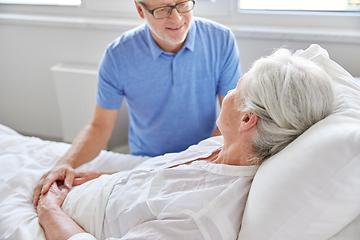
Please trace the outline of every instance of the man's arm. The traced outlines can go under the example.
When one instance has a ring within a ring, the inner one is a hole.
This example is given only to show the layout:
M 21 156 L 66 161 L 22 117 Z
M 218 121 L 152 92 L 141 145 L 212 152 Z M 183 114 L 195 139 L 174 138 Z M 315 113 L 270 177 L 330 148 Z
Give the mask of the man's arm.
M 37 205 L 40 195 L 45 194 L 53 183 L 58 180 L 63 181 L 66 188 L 71 189 L 75 174 L 75 168 L 94 159 L 100 152 L 104 148 L 110 137 L 114 128 L 119 111 L 120 110 L 109 110 L 96 106 L 93 119 L 80 133 L 76 138 L 70 148 L 65 154 L 49 172 L 43 175 L 34 191 L 33 201 L 35 206 Z
M 218 128 L 217 126 L 216 128 L 212 135 L 214 138 L 214 136 L 218 136 L 222 135 L 219 129 Z M 220 108 L 221 110 L 223 100 L 225 96 L 223 95 L 219 95 L 219 102 Z

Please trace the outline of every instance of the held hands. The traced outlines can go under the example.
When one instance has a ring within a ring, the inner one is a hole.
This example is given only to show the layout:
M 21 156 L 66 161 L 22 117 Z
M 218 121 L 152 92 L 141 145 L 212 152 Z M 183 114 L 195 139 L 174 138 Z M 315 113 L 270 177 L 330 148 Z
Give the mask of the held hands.
M 96 172 L 84 171 L 77 172 L 69 165 L 64 164 L 64 165 L 55 166 L 54 168 L 47 173 L 43 175 L 35 189 L 34 192 L 33 202 L 34 206 L 38 205 L 39 198 L 43 195 L 47 193 L 50 187 L 54 182 L 58 182 L 60 186 L 63 183 L 67 189 L 71 189 L 72 186 L 80 185 L 86 182 L 99 177 L 104 173 L 100 172 Z
M 47 173 L 42 176 L 38 184 L 35 188 L 33 198 L 33 202 L 34 206 L 37 206 L 41 195 L 43 195 L 47 193 L 50 187 L 54 182 L 59 181 L 63 181 L 64 185 L 67 189 L 71 189 L 72 185 L 74 179 L 76 174 L 74 168 L 68 164 L 62 164 L 56 166 Z

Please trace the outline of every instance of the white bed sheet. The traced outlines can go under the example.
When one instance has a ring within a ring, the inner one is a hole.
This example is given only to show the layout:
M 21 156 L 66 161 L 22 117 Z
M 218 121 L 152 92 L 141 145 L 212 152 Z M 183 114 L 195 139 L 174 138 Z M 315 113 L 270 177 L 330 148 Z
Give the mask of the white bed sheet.
M 70 146 L 69 144 L 42 140 L 38 138 L 24 136 L 5 126 L 0 124 L 0 239 L 12 239 L 16 240 L 25 239 L 45 239 L 44 232 L 39 224 L 36 212 L 36 208 L 32 205 L 33 190 L 43 174 L 50 169 L 67 150 Z M 102 151 L 99 156 L 89 163 L 78 168 L 77 170 L 92 170 L 109 172 L 125 170 L 131 169 L 139 163 L 144 161 L 149 158 L 116 153 L 107 151 Z

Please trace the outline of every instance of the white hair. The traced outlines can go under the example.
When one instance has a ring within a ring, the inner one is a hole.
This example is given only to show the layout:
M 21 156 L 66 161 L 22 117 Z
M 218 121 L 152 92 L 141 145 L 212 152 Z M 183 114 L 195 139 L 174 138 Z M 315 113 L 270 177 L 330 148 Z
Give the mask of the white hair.
M 258 157 L 260 162 L 272 156 L 280 151 L 296 138 L 314 124 L 327 116 L 333 111 L 334 91 L 331 77 L 320 67 L 312 61 L 298 56 L 294 56 L 289 50 L 283 49 L 279 49 L 271 55 L 260 59 L 255 62 L 249 72 L 239 81 L 240 93 L 243 102 L 240 108 L 241 111 L 250 111 L 258 116 L 257 131 L 253 139 L 253 151 Z

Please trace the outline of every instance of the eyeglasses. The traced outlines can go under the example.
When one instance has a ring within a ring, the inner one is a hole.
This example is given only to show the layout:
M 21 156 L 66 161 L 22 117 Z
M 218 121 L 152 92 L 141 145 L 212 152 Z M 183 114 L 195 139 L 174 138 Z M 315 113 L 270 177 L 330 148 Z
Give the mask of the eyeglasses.
M 176 4 L 177 5 L 162 7 L 156 8 L 152 10 L 148 9 L 142 2 L 138 2 L 144 9 L 154 16 L 154 18 L 159 19 L 166 18 L 170 16 L 174 7 L 178 12 L 179 13 L 185 13 L 190 11 L 194 8 L 195 2 L 195 0 L 189 0 L 191 1 L 187 1 Z

